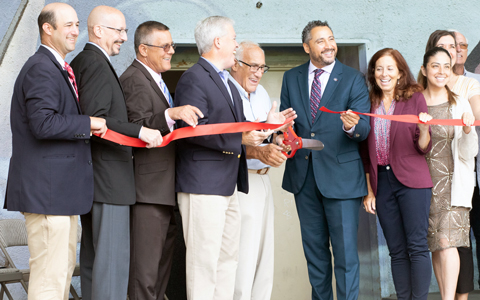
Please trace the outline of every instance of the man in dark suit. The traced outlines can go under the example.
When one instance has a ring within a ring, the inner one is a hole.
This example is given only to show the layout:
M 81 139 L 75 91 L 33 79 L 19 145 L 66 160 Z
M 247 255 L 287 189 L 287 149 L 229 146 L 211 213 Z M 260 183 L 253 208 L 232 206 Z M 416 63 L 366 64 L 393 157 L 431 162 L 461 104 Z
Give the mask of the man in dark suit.
M 9 169 L 5 205 L 8 210 L 22 212 L 26 220 L 30 258 L 29 300 L 68 299 L 70 283 L 76 260 L 77 230 L 78 215 L 89 211 L 93 200 L 93 172 L 89 141 L 91 132 L 102 134 L 106 132 L 105 120 L 82 115 L 78 101 L 74 76 L 68 72 L 70 68 L 64 60 L 67 53 L 73 51 L 79 33 L 78 26 L 79 22 L 75 11 L 71 6 L 61 3 L 51 3 L 43 8 L 38 18 L 41 45 L 36 53 L 26 62 L 16 80 L 11 105 L 12 155 Z
M 94 202 L 90 212 L 81 216 L 83 231 L 80 258 L 82 282 L 82 297 L 87 300 L 126 299 L 127 293 L 130 253 L 129 220 L 129 206 L 135 202 L 135 191 L 132 152 L 131 148 L 96 138 L 91 143 L 95 179 Z M 104 117 L 110 129 L 131 137 L 138 137 L 147 143 L 147 147 L 156 147 L 163 140 L 159 131 L 143 127 L 139 124 L 128 123 L 127 113 L 123 91 L 118 78 L 108 58 L 119 53 L 121 44 L 127 40 L 125 19 L 122 13 L 115 8 L 104 6 L 98 6 L 92 10 L 88 18 L 89 42 L 71 63 L 79 85 L 80 104 L 84 113 Z
M 319 107 L 323 106 L 336 111 L 352 110 L 366 113 L 370 111 L 370 103 L 364 78 L 361 73 L 340 63 L 336 58 L 337 48 L 332 31 L 326 22 L 312 21 L 303 29 L 302 38 L 304 50 L 310 57 L 310 61 L 285 73 L 281 93 L 281 108 L 292 107 L 297 113 L 295 132 L 301 137 L 321 140 L 325 145 L 323 151 L 299 150 L 293 158 L 287 160 L 282 187 L 288 191 L 294 193 L 301 227 L 302 238 L 312 290 L 312 299 L 333 299 L 332 288 L 332 269 L 329 243 L 331 242 L 334 257 L 337 299 L 357 299 L 359 288 L 359 263 L 357 249 L 358 214 L 362 197 L 367 194 L 364 172 L 358 149 L 358 143 L 367 138 L 370 129 L 368 117 L 356 115 L 348 112 L 340 116 L 319 111 Z
M 134 155 L 136 198 L 136 202 L 131 208 L 131 245 L 129 291 L 129 300 L 152 300 L 163 299 L 169 278 L 172 262 L 175 241 L 177 232 L 174 212 L 175 200 L 175 143 L 173 142 L 164 147 L 153 149 L 134 148 Z M 166 25 L 155 21 L 147 21 L 138 26 L 135 32 L 135 46 L 136 58 L 120 78 L 125 94 L 128 116 L 130 122 L 157 129 L 164 135 L 174 130 L 175 120 L 181 119 L 191 126 L 195 126 L 199 115 L 203 117 L 201 111 L 191 105 L 173 107 L 172 98 L 162 78 L 162 74 L 171 68 L 170 61 L 175 48 L 169 29 Z
M 242 133 L 215 135 L 190 138 L 177 141 L 178 151 L 177 156 L 176 185 L 187 250 L 186 259 L 187 271 L 187 299 L 233 299 L 240 233 L 240 214 L 236 190 L 248 193 L 248 178 L 245 151 L 245 145 L 258 146 L 272 131 L 263 132 L 251 131 Z M 229 81 L 227 69 L 235 63 L 235 51 L 238 46 L 232 20 L 226 17 L 214 16 L 200 21 L 195 30 L 196 43 L 201 57 L 196 64 L 184 73 L 177 84 L 175 102 L 176 106 L 189 104 L 199 108 L 204 116 L 199 120 L 199 124 L 231 123 L 244 121 L 243 107 L 239 93 L 233 83 Z M 266 122 L 276 123 L 284 121 L 283 114 L 270 111 Z M 185 122 L 181 121 L 179 127 L 189 126 Z

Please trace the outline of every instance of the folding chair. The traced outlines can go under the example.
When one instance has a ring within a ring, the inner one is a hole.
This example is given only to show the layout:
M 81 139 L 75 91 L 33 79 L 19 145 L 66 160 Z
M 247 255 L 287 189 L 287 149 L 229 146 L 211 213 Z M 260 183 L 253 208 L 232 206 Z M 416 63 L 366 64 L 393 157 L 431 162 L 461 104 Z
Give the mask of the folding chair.
M 24 275 L 21 270 L 17 269 L 6 249 L 6 248 L 14 246 L 23 246 L 27 245 L 27 234 L 24 220 L 14 219 L 10 219 L 8 220 L 0 220 L 0 248 L 5 258 L 6 262 L 5 267 L 0 269 L 0 282 L 1 286 L 0 293 L 0 300 L 3 300 L 3 295 L 6 294 L 9 300 L 14 300 L 8 289 L 6 284 L 11 283 L 20 282 L 26 292 L 27 292 L 27 286 L 24 279 Z

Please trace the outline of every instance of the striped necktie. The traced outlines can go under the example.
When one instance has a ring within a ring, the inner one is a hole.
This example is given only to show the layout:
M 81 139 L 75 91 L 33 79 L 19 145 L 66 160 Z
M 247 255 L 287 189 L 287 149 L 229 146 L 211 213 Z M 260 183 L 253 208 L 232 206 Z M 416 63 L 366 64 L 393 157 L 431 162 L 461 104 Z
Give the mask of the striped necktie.
M 66 70 L 68 74 L 69 79 L 71 83 L 74 88 L 77 97 L 77 101 L 79 101 L 78 89 L 77 86 L 73 70 L 70 65 L 66 62 L 64 64 L 64 70 Z
M 168 103 L 169 103 L 170 107 L 174 107 L 173 100 L 171 95 L 163 79 L 164 78 L 161 78 L 159 84 L 161 88 L 163 93 L 167 99 Z
M 310 106 L 312 119 L 312 123 L 314 123 L 316 115 L 318 111 L 320 106 L 321 97 L 321 84 L 320 77 L 324 70 L 320 69 L 316 69 L 315 72 L 315 76 L 312 85 L 311 89 Z

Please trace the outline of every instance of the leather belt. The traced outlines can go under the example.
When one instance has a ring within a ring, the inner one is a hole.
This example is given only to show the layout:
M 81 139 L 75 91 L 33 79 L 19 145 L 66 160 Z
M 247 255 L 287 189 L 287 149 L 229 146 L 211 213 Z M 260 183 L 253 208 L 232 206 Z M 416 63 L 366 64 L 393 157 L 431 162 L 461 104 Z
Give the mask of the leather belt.
M 266 175 L 268 172 L 270 168 L 268 167 L 264 167 L 266 168 L 258 169 L 259 170 L 253 169 L 248 169 L 248 172 L 253 174 Z

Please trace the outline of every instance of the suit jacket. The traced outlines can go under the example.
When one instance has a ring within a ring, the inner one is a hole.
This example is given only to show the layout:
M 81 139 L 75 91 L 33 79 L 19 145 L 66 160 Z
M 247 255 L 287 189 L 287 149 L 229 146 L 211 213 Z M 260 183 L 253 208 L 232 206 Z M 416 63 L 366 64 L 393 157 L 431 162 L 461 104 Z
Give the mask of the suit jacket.
M 392 170 L 398 180 L 404 185 L 411 188 L 428 188 L 432 187 L 432 182 L 428 166 L 424 155 L 431 150 L 432 144 L 431 139 L 425 151 L 419 147 L 418 142 L 420 131 L 417 124 L 397 122 L 392 121 L 390 131 L 390 146 L 389 159 Z M 377 194 L 378 172 L 378 163 L 376 154 L 375 131 L 372 129 L 366 141 L 362 143 L 362 157 L 364 161 L 365 172 L 369 173 L 370 183 L 375 195 Z M 402 115 L 404 114 L 417 115 L 421 112 L 428 112 L 427 106 L 424 97 L 422 93 L 414 93 L 410 100 L 396 102 L 395 106 L 394 115 Z M 374 117 L 370 121 L 370 125 L 374 129 Z M 373 113 L 376 108 L 372 108 Z
M 365 196 L 367 192 L 363 167 L 359 152 L 359 142 L 367 138 L 370 129 L 369 118 L 361 115 L 352 137 L 346 134 L 343 129 L 343 124 L 338 115 L 319 111 L 313 124 L 310 111 L 310 98 L 308 86 L 308 72 L 309 62 L 284 73 L 281 95 L 281 110 L 291 107 L 296 111 L 298 116 L 295 122 L 295 131 L 301 138 L 317 139 L 323 142 L 325 146 L 322 151 L 314 151 L 306 149 L 300 149 L 293 158 L 289 158 L 286 163 L 282 187 L 286 190 L 295 194 L 300 191 L 305 181 L 309 160 L 312 159 L 316 184 L 322 195 L 328 198 L 343 199 L 350 199 Z M 370 104 L 368 92 L 363 75 L 354 69 L 344 65 L 337 60 L 334 67 L 319 105 L 335 111 L 344 111 L 348 109 L 361 112 L 370 112 Z
M 248 171 L 246 162 L 245 147 L 241 144 L 242 133 L 203 136 L 177 140 L 176 192 L 180 192 L 200 194 L 228 196 L 233 195 L 236 185 L 239 191 L 248 193 Z M 199 125 L 220 123 L 243 122 L 244 118 L 242 101 L 234 84 L 228 81 L 233 98 L 233 103 L 228 91 L 221 78 L 212 66 L 204 58 L 199 58 L 198 62 L 182 75 L 177 85 L 175 95 L 175 105 L 180 106 L 189 104 L 197 107 L 203 112 L 204 118 L 199 119 Z M 179 127 L 189 126 L 182 121 L 178 123 Z
M 139 148 L 133 148 L 134 157 L 135 175 L 136 197 L 136 202 L 169 205 L 175 206 L 175 143 L 171 142 L 166 146 L 153 149 Z M 133 62 L 121 76 L 120 80 L 124 90 L 129 122 L 136 123 L 151 128 L 160 130 L 163 136 L 170 133 L 165 116 L 165 110 L 169 108 L 168 102 L 158 85 L 145 67 L 135 59 Z
M 91 44 L 86 44 L 84 50 L 77 55 L 71 64 L 75 74 L 79 91 L 80 104 L 83 112 L 88 115 L 105 118 L 108 128 L 125 135 L 133 137 L 138 137 L 142 125 L 129 123 L 123 91 L 118 78 L 113 67 L 108 59 L 99 48 Z M 96 137 L 92 137 L 92 156 L 94 163 L 94 172 L 95 186 L 94 201 L 98 202 L 121 205 L 129 205 L 135 203 L 135 193 L 132 152 L 131 147 L 122 146 Z
M 5 206 L 8 210 L 51 215 L 77 215 L 89 212 L 93 199 L 93 171 L 89 140 L 90 136 L 90 118 L 82 115 L 75 92 L 69 81 L 67 73 L 48 49 L 40 45 L 37 52 L 25 63 L 16 80 L 12 98 L 10 119 L 12 134 L 12 156 L 10 162 L 5 202 Z

